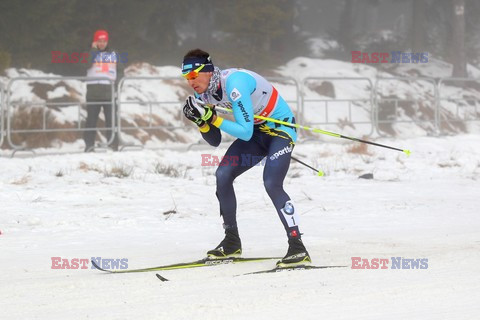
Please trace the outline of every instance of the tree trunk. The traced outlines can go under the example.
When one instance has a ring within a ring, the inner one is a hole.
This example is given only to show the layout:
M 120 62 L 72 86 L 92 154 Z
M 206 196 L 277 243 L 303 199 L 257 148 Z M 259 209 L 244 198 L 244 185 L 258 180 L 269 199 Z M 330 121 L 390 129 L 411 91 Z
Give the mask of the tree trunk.
M 452 46 L 452 50 L 453 77 L 467 77 L 466 64 L 465 41 L 465 0 L 453 0 L 453 15 Z
M 348 52 L 352 51 L 353 43 L 353 14 L 353 8 L 355 0 L 345 0 L 343 9 L 341 13 L 340 25 L 339 30 L 339 39 L 341 43 L 344 47 L 345 51 Z
M 413 38 L 413 42 L 412 46 L 413 52 L 424 52 L 426 46 L 425 42 L 426 18 L 426 0 L 412 0 L 413 18 L 412 32 Z

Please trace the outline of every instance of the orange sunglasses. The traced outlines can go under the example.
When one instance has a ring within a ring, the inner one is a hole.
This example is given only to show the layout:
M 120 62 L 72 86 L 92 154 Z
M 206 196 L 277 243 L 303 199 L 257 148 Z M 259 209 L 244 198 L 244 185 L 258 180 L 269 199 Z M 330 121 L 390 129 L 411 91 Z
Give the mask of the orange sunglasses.
M 201 66 L 196 69 L 183 74 L 182 75 L 185 79 L 189 80 L 193 80 L 197 78 L 199 73 L 205 66 L 205 64 L 202 64 Z

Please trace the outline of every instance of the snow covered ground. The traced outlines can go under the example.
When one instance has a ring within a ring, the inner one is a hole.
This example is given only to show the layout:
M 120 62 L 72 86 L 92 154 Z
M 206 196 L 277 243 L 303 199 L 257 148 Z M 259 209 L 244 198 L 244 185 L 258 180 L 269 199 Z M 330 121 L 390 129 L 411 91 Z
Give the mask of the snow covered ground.
M 296 156 L 326 172 L 326 177 L 318 177 L 310 170 L 293 162 L 284 186 L 301 213 L 301 227 L 306 245 L 316 265 L 345 265 L 349 267 L 262 275 L 235 276 L 245 273 L 273 267 L 274 261 L 160 272 L 171 282 L 160 282 L 153 273 L 111 275 L 90 269 L 52 269 L 52 257 L 88 259 L 95 257 L 118 259 L 127 258 L 129 268 L 148 267 L 202 258 L 207 250 L 216 246 L 223 236 L 215 193 L 214 167 L 201 167 L 201 154 L 223 155 L 227 144 L 216 149 L 201 147 L 190 151 L 168 149 L 82 154 L 45 155 L 19 158 L 0 158 L 0 319 L 268 319 L 283 318 L 306 319 L 479 319 L 480 283 L 480 187 L 480 135 L 464 135 L 440 138 L 382 139 L 377 142 L 412 150 L 412 156 L 384 149 L 369 147 L 364 154 L 350 152 L 356 145 L 332 138 L 326 143 L 300 143 L 293 152 Z M 284 256 L 287 246 L 284 230 L 261 183 L 261 167 L 255 167 L 237 179 L 238 220 L 245 256 Z M 352 270 L 351 257 L 389 259 L 393 257 L 428 259 L 428 269 L 394 270 L 390 269 Z M 358 179 L 363 173 L 373 173 L 374 180 Z

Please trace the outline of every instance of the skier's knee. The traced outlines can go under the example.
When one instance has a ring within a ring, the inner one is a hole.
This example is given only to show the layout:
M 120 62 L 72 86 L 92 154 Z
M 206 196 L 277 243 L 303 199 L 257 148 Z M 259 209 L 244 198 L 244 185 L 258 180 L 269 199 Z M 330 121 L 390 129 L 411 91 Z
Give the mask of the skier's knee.
M 217 168 L 216 173 L 215 172 L 216 178 L 217 186 L 221 186 L 226 185 L 233 183 L 234 177 L 233 178 L 233 173 L 231 168 L 227 166 L 221 166 Z
M 264 180 L 264 186 L 268 194 L 275 194 L 276 190 L 277 192 L 279 188 L 282 189 L 282 187 L 281 183 L 279 183 L 275 177 L 270 177 L 265 179 Z

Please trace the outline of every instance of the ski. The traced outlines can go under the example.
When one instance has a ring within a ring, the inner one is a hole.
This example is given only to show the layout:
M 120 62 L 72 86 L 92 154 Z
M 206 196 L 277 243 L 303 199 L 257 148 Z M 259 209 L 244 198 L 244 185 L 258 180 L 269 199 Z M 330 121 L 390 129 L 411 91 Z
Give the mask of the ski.
M 213 259 L 205 258 L 200 260 L 189 262 L 183 263 L 179 263 L 147 268 L 134 269 L 118 270 L 110 270 L 104 269 L 97 264 L 93 259 L 91 260 L 92 264 L 96 269 L 109 273 L 134 273 L 145 272 L 158 271 L 169 270 L 182 269 L 204 267 L 219 265 L 252 262 L 270 260 L 278 260 L 282 257 L 265 257 L 247 258 L 231 257 L 233 258 L 219 259 Z
M 291 271 L 308 270 L 317 269 L 338 268 L 344 268 L 348 266 L 317 266 L 307 265 L 305 266 L 284 267 L 277 267 L 272 269 L 264 270 L 253 272 L 242 274 L 244 275 L 261 274 L 270 273 L 287 272 Z
M 306 265 L 308 266 L 303 266 L 287 267 L 279 268 L 277 267 L 272 269 L 264 270 L 253 272 L 237 275 L 238 276 L 257 274 L 275 273 L 282 272 L 294 271 L 305 270 L 317 269 L 336 268 L 344 268 L 348 266 L 314 266 Z M 171 281 L 170 280 L 157 273 L 156 277 L 163 282 L 167 281 Z

